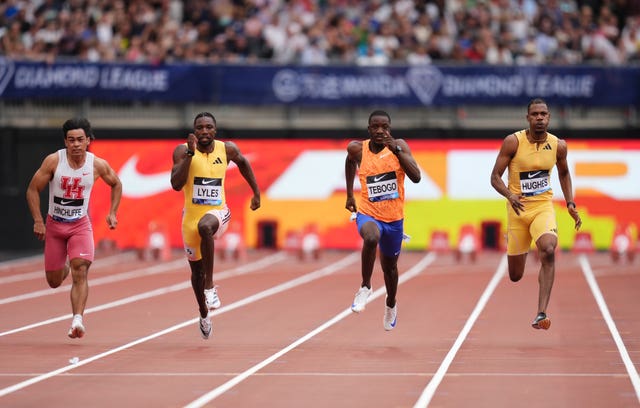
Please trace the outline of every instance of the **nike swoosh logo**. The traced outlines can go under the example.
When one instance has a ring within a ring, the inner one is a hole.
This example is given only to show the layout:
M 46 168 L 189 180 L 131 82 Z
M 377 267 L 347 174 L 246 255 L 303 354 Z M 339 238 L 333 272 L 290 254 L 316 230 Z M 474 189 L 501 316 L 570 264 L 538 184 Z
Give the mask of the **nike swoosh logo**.
M 390 154 L 392 153 L 390 152 L 386 152 L 388 153 L 385 153 L 379 156 L 379 158 L 383 158 L 389 155 Z
M 207 185 L 212 183 L 216 180 L 202 180 L 202 184 L 205 185 Z
M 90 174 L 91 173 L 82 173 L 83 176 L 86 176 Z
M 73 200 L 69 201 L 65 200 L 61 200 L 60 203 L 61 205 L 65 205 L 69 204 L 73 202 Z
M 380 176 L 375 176 L 374 178 L 374 182 L 377 182 L 381 180 L 386 176 L 384 175 Z
M 541 171 L 539 171 L 532 173 L 528 173 L 528 178 L 532 178 L 541 173 Z
M 162 172 L 153 174 L 142 174 L 137 169 L 137 164 L 139 160 L 138 155 L 134 155 L 126 161 L 121 168 L 118 175 L 122 182 L 123 196 L 134 198 L 140 198 L 152 196 L 172 189 L 170 182 L 171 171 Z
M 88 253 L 79 253 L 80 256 L 87 256 L 90 254 Z

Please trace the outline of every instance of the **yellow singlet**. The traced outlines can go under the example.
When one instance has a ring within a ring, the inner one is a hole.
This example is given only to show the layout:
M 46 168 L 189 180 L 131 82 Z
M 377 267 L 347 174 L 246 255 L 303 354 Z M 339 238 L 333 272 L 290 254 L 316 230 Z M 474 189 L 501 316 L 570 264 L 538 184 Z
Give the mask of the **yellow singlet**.
M 225 196 L 224 183 L 225 176 L 228 163 L 226 153 L 224 142 L 215 140 L 213 152 L 207 154 L 196 150 L 191 162 L 188 175 L 187 182 L 183 188 L 184 198 L 184 219 L 198 221 L 208 210 L 224 208 L 226 204 Z
M 518 140 L 518 147 L 516 153 L 509 163 L 508 187 L 511 192 L 517 195 L 525 197 L 524 202 L 534 201 L 551 200 L 553 194 L 551 188 L 551 176 L 552 170 L 556 163 L 558 138 L 548 132 L 546 141 L 542 143 L 532 143 L 527 139 L 525 129 L 515 133 Z
M 511 192 L 522 197 L 521 200 L 526 208 L 518 216 L 507 202 L 507 255 L 516 255 L 527 253 L 533 241 L 537 241 L 541 235 L 549 233 L 557 235 L 557 226 L 552 201 L 551 176 L 552 170 L 556 163 L 558 137 L 548 133 L 546 141 L 541 143 L 530 143 L 526 136 L 526 130 L 515 133 L 518 140 L 518 148 L 509 165 L 508 187 Z

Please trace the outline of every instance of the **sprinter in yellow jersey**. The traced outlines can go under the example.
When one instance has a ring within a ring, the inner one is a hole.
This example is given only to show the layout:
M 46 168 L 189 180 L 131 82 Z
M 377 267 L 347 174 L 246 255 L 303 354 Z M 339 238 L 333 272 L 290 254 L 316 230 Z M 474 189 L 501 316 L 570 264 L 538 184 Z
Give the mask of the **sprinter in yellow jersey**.
M 224 142 L 215 140 L 217 125 L 214 117 L 209 111 L 197 114 L 194 120 L 194 133 L 190 133 L 186 143 L 178 145 L 173 152 L 173 167 L 171 173 L 171 185 L 177 191 L 183 190 L 184 196 L 184 204 L 182 224 L 182 234 L 186 253 L 191 271 L 191 282 L 199 308 L 200 316 L 199 328 L 204 339 L 209 337 L 212 329 L 209 311 L 218 308 L 221 304 L 212 278 L 214 263 L 214 239 L 219 238 L 228 228 L 231 215 L 225 199 L 224 181 L 228 164 L 232 160 L 253 191 L 250 207 L 253 211 L 260 207 L 260 192 L 252 169 L 248 161 L 233 142 L 228 141 Z
M 545 100 L 535 99 L 528 104 L 526 117 L 530 127 L 509 135 L 504 139 L 491 174 L 491 183 L 498 193 L 507 198 L 507 244 L 508 266 L 510 279 L 515 282 L 519 281 L 524 273 L 526 259 L 532 240 L 535 242 L 541 263 L 538 280 L 539 284 L 538 313 L 532 324 L 535 329 L 549 329 L 551 322 L 546 313 L 554 280 L 555 268 L 555 251 L 557 244 L 557 227 L 554 208 L 552 204 L 551 175 L 554 165 L 558 171 L 558 176 L 569 214 L 574 220 L 576 229 L 580 228 L 581 220 L 573 200 L 572 181 L 567 162 L 567 143 L 546 131 L 551 117 Z M 502 179 L 502 175 L 508 167 L 508 187 Z
M 362 281 L 351 307 L 352 311 L 358 313 L 364 310 L 368 298 L 372 292 L 371 281 L 378 245 L 380 249 L 380 261 L 383 272 L 387 295 L 383 325 L 386 330 L 392 330 L 397 324 L 397 304 L 396 297 L 398 282 L 398 272 L 397 265 L 404 233 L 403 229 L 404 213 L 404 183 L 405 173 L 415 184 L 421 180 L 420 171 L 407 143 L 402 139 L 395 139 L 391 136 L 390 115 L 383 111 L 375 111 L 369 116 L 368 131 L 370 139 L 362 141 L 353 141 L 348 144 L 345 166 L 346 188 L 347 192 L 346 209 L 353 213 L 357 213 L 355 219 L 359 233 L 363 239 L 361 262 Z M 353 194 L 354 179 L 358 168 L 361 187 L 359 208 Z

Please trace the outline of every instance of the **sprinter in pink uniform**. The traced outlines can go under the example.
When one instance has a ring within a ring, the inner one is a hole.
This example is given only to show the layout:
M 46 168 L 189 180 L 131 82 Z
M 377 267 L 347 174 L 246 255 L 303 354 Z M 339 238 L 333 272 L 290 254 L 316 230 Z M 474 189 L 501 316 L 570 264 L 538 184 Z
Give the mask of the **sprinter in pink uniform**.
M 44 258 L 46 277 L 49 286 L 53 288 L 59 287 L 70 272 L 72 276 L 71 301 L 73 317 L 68 334 L 69 338 L 82 338 L 85 333 L 83 315 L 88 295 L 88 270 L 94 259 L 94 241 L 91 221 L 88 216 L 89 200 L 94 182 L 100 176 L 111 188 L 111 205 L 106 221 L 111 229 L 116 228 L 117 220 L 116 213 L 122 196 L 122 185 L 116 173 L 106 161 L 87 151 L 91 141 L 95 139 L 89 120 L 82 118 L 74 118 L 66 121 L 62 126 L 65 148 L 48 155 L 33 176 L 26 193 L 27 202 L 34 221 L 33 231 L 37 238 L 45 241 Z M 49 184 L 49 197 L 48 212 L 45 224 L 40 207 L 40 192 Z

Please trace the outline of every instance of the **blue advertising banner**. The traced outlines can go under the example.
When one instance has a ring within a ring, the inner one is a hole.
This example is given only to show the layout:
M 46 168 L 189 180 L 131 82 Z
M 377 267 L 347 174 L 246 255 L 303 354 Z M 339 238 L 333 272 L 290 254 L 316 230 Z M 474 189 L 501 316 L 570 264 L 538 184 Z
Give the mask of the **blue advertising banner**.
M 227 103 L 288 104 L 316 106 L 388 105 L 407 106 L 508 105 L 525 103 L 536 97 L 542 97 L 553 105 L 616 106 L 640 105 L 640 68 L 586 67 L 511 66 L 507 67 L 469 65 L 453 67 L 428 65 L 412 67 L 387 67 L 381 68 L 367 67 L 236 67 L 234 73 L 238 79 L 232 79 L 230 75 L 222 75 L 225 79 L 218 84 Z
M 199 65 L 179 65 L 163 66 L 123 64 L 57 63 L 53 64 L 21 62 L 12 61 L 0 57 L 0 98 L 13 99 L 85 99 L 112 101 L 124 100 L 178 102 L 209 102 L 214 92 L 209 76 L 212 71 L 211 67 Z
M 13 99 L 38 98 L 54 99 L 85 98 L 108 101 L 125 100 L 172 102 L 192 102 L 240 105 L 354 106 L 382 105 L 393 106 L 447 106 L 468 105 L 501 106 L 525 103 L 536 96 L 544 98 L 552 105 L 563 105 L 605 107 L 640 105 L 640 67 L 550 66 L 488 66 L 484 65 L 444 66 L 435 65 L 374 67 L 315 66 L 209 65 L 182 64 L 178 65 L 158 65 L 63 63 L 51 64 L 13 61 L 0 57 L 0 98 Z

